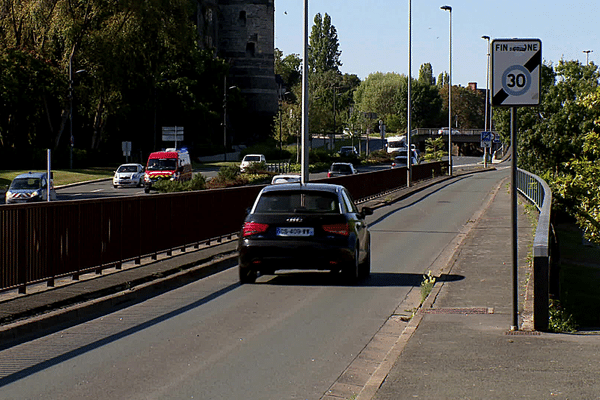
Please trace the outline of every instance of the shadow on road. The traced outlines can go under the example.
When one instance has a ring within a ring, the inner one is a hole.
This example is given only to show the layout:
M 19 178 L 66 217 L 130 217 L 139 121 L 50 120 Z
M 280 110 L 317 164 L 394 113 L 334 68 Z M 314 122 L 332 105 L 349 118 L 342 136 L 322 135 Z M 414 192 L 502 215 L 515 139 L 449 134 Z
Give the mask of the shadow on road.
M 370 276 L 366 279 L 361 280 L 355 285 L 349 284 L 341 274 L 324 271 L 301 271 L 293 270 L 279 272 L 274 275 L 266 275 L 261 277 L 257 280 L 256 284 L 272 285 L 277 286 L 347 286 L 370 287 L 419 287 L 423 281 L 424 277 L 423 274 L 409 273 L 400 273 L 372 272 Z M 455 282 L 465 279 L 460 275 L 445 274 L 437 278 L 437 282 Z

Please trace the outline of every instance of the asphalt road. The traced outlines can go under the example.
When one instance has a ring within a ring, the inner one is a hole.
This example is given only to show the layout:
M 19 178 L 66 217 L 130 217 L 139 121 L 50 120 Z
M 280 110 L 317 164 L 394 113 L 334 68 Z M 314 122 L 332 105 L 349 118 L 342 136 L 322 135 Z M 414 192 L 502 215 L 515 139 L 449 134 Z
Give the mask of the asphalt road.
M 429 267 L 483 203 L 492 189 L 508 172 L 504 170 L 469 175 L 440 183 L 395 204 L 378 209 L 369 219 L 372 235 L 372 276 L 356 286 L 346 286 L 334 274 L 319 272 L 290 272 L 259 278 L 257 284 L 239 286 L 236 269 L 227 270 L 106 316 L 0 352 L 0 369 L 13 373 L 10 381 L 0 381 L 0 399 L 94 399 L 117 398 L 140 399 L 319 399 L 352 361 L 395 310 L 400 307 L 410 289 L 419 286 Z

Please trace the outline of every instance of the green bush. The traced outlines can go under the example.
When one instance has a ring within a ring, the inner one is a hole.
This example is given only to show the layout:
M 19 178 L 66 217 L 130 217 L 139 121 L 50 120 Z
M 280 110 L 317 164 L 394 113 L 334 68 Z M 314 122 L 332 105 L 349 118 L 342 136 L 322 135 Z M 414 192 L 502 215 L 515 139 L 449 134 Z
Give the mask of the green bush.
M 370 163 L 380 164 L 381 163 L 388 163 L 393 161 L 393 158 L 392 154 L 384 150 L 378 150 L 371 152 L 367 158 L 367 162 Z
M 245 169 L 245 173 L 248 174 L 259 174 L 263 173 L 267 171 L 267 167 L 266 163 L 263 162 L 259 163 L 255 162 L 248 165 Z
M 206 189 L 206 180 L 204 176 L 200 173 L 196 173 L 191 180 L 185 181 L 173 181 L 165 179 L 157 181 L 152 187 L 162 193 L 169 193 L 187 191 L 203 190 Z
M 549 309 L 549 325 L 548 327 L 550 332 L 559 333 L 574 333 L 577 329 L 577 324 L 573 320 L 572 314 L 569 314 L 563 309 L 558 301 L 551 301 Z
M 235 180 L 240 173 L 239 166 L 235 165 L 231 164 L 233 165 L 228 165 L 220 168 L 217 178 L 222 181 L 231 181 Z

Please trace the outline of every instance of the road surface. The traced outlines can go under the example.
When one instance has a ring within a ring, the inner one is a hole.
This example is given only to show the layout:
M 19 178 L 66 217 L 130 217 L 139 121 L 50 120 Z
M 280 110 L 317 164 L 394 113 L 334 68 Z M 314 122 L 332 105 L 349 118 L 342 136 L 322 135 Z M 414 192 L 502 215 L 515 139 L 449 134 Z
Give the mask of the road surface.
M 106 316 L 0 352 L 0 399 L 96 399 L 117 398 L 140 399 L 320 399 L 402 302 L 411 288 L 420 286 L 423 274 L 486 200 L 495 185 L 509 174 L 507 169 L 464 176 L 437 184 L 404 200 L 378 210 L 368 219 L 372 234 L 372 276 L 356 286 L 347 286 L 338 277 L 326 272 L 285 272 L 275 276 L 259 277 L 256 284 L 239 286 L 236 268 L 227 270 Z

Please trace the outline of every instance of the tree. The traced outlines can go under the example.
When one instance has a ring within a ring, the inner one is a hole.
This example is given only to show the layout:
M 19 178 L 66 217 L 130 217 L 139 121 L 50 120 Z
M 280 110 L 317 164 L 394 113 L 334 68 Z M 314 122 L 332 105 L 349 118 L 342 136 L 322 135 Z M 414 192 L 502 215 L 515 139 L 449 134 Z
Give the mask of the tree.
M 314 17 L 314 22 L 309 39 L 308 58 L 309 56 L 309 68 L 310 72 L 321 73 L 329 71 L 334 71 L 339 72 L 339 68 L 342 64 L 340 60 L 341 52 L 339 49 L 339 42 L 336 28 L 332 25 L 330 16 L 326 13 L 323 18 L 319 12 Z
M 441 89 L 449 84 L 449 75 L 447 72 L 444 72 L 440 73 L 437 80 L 436 85 L 439 88 L 437 89 Z
M 225 63 L 198 49 L 198 38 L 193 16 L 196 11 L 195 3 L 188 0 L 133 0 L 120 2 L 55 0 L 51 1 L 5 0 L 0 11 L 0 57 L 4 68 L 0 72 L 0 93 L 20 93 L 28 96 L 26 108 L 15 95 L 4 102 L 0 116 L 0 150 L 4 154 L 16 148 L 27 154 L 32 147 L 53 148 L 66 152 L 69 137 L 62 133 L 68 125 L 71 103 L 75 115 L 76 149 L 98 152 L 104 147 L 111 147 L 118 156 L 121 140 L 130 140 L 147 150 L 152 149 L 154 132 L 162 123 L 186 125 L 186 141 L 199 140 L 219 128 L 222 105 L 222 78 L 226 70 Z M 20 79 L 14 85 L 14 73 L 23 73 L 30 78 Z M 73 80 L 69 83 L 69 68 L 73 73 Z
M 555 176 L 565 171 L 565 163 L 581 153 L 585 135 L 596 128 L 594 123 L 599 111 L 585 106 L 582 100 L 596 90 L 600 76 L 596 64 L 582 65 L 577 61 L 561 61 L 555 66 L 542 64 L 542 81 L 540 91 L 541 99 L 539 107 L 523 107 L 518 110 L 518 141 L 519 167 L 542 176 L 549 171 Z M 507 142 L 510 137 L 510 116 L 507 110 L 500 110 L 495 113 L 494 123 Z
M 434 86 L 436 85 L 436 81 L 434 77 L 433 76 L 433 69 L 430 63 L 426 63 L 422 65 L 421 66 L 419 72 L 419 77 L 418 79 L 419 83 L 427 85 Z
M 400 131 L 405 131 L 407 123 L 408 78 L 404 75 L 400 75 L 396 73 L 382 73 L 378 72 L 370 75 L 363 81 L 354 94 L 355 108 L 358 113 L 375 113 L 385 122 L 389 132 Z M 413 80 L 411 88 L 412 103 L 412 125 L 416 127 L 424 127 L 430 125 L 439 119 L 439 114 L 442 102 L 436 87 L 419 81 Z M 369 121 L 370 127 L 374 128 L 378 121 Z
M 281 76 L 287 88 L 291 89 L 293 87 L 301 83 L 301 68 L 302 60 L 298 54 L 290 54 L 284 57 L 282 51 L 276 48 L 275 51 L 275 73 Z
M 582 154 L 565 163 L 566 172 L 560 174 L 552 180 L 553 191 L 558 199 L 575 218 L 582 229 L 587 239 L 600 245 L 600 186 L 597 181 L 600 174 L 600 135 L 596 132 L 589 132 L 584 137 Z M 596 108 L 599 104 L 600 95 L 596 94 L 593 99 L 587 100 L 588 104 L 595 103 Z M 600 119 L 595 122 L 600 129 Z
M 485 110 L 485 95 L 478 91 L 463 87 L 452 85 L 452 127 L 462 129 L 480 129 L 484 126 Z M 446 126 L 448 122 L 448 85 L 439 89 L 439 94 L 443 101 L 440 124 Z
M 551 186 L 554 196 L 554 206 L 571 214 L 590 240 L 600 243 L 600 188 L 598 184 L 600 153 L 600 75 L 596 64 L 583 65 L 577 61 L 561 61 L 555 66 L 548 64 L 542 64 L 542 82 L 540 90 L 541 99 L 539 107 L 523 107 L 518 110 L 518 163 L 520 167 L 543 177 Z M 510 117 L 507 110 L 496 110 L 495 122 L 503 137 L 508 138 L 510 134 Z

